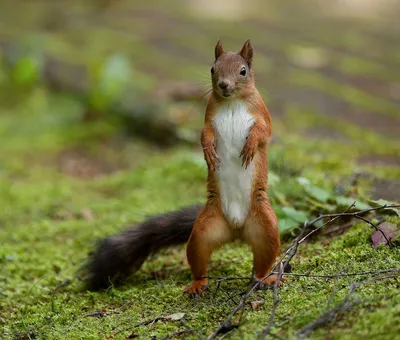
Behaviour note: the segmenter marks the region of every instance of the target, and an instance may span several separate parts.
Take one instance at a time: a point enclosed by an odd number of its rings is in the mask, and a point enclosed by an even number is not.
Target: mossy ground
[[[178,146],[167,150],[124,135],[119,124],[111,120],[82,123],[85,107],[71,95],[50,93],[43,86],[15,91],[3,83],[1,87],[0,138],[0,338],[81,339],[107,338],[140,322],[179,312],[186,313],[182,321],[161,321],[121,332],[114,337],[121,340],[134,333],[145,339],[155,335],[158,339],[182,329],[195,329],[187,338],[207,337],[223,321],[235,306],[228,296],[247,289],[247,281],[230,281],[222,284],[223,289],[216,292],[217,284],[211,280],[210,290],[204,298],[193,301],[182,294],[182,289],[191,279],[183,246],[167,250],[147,261],[142,268],[126,285],[95,293],[86,291],[75,275],[98,239],[117,232],[126,225],[139,221],[152,214],[204,201],[206,170],[200,149]],[[343,23],[339,28],[328,20],[318,21],[320,29],[298,24],[305,14],[295,7],[295,16],[286,17],[293,9],[272,10],[238,30],[235,23],[189,17],[184,11],[160,4],[156,11],[140,1],[135,5],[122,1],[100,17],[108,26],[87,25],[87,30],[76,32],[71,27],[49,34],[46,49],[67,59],[77,61],[98,59],[115,49],[128,53],[139,69],[146,70],[152,79],[198,80],[207,68],[216,35],[224,35],[229,47],[252,35],[260,51],[256,58],[257,77],[274,119],[274,139],[270,152],[271,171],[276,175],[269,190],[276,209],[294,207],[313,216],[327,209],[342,210],[346,207],[331,201],[322,203],[307,195],[295,179],[302,175],[315,185],[331,194],[344,195],[355,171],[394,181],[399,179],[400,141],[398,137],[398,96],[391,89],[399,78],[398,49],[390,40],[397,27],[373,30],[370,25]],[[294,338],[296,332],[342,300],[353,282],[372,281],[358,287],[352,298],[357,304],[311,334],[311,338],[355,339],[364,338],[395,339],[400,331],[399,277],[373,281],[371,275],[330,279],[291,277],[279,291],[276,325],[271,332],[282,338]],[[383,246],[374,249],[370,242],[371,229],[367,224],[354,222],[350,230],[340,235],[320,236],[302,245],[292,263],[294,273],[332,274],[371,271],[399,267],[400,251]],[[252,256],[247,246],[233,244],[216,251],[210,266],[210,276],[250,276]],[[246,305],[242,325],[227,336],[233,339],[253,339],[268,322],[273,300],[271,290],[255,291],[249,301],[264,300],[265,304],[256,312]],[[4,37],[17,39],[41,21],[39,14],[0,32]],[[192,118],[185,124],[199,130],[204,106],[185,103],[173,109],[189,112]],[[309,45],[325,64],[322,68],[308,68],[301,64],[301,54]],[[362,181],[354,198],[364,203],[371,194],[369,182]],[[78,4],[69,9],[72,18],[84,18],[86,8]],[[143,11],[134,18],[121,15],[129,7]],[[9,10],[0,25],[14,18],[20,12]],[[377,191],[373,195],[377,198],[399,193]],[[169,44],[162,41],[160,27],[164,28]],[[399,218],[385,215],[386,220],[399,224]],[[282,251],[288,248],[291,238],[286,236]],[[68,278],[71,282],[55,291]],[[374,55],[371,46],[381,46]],[[102,317],[89,316],[100,310]],[[268,28],[271,34],[259,35]],[[369,122],[363,117],[376,117]],[[181,34],[185,28],[190,34]]]

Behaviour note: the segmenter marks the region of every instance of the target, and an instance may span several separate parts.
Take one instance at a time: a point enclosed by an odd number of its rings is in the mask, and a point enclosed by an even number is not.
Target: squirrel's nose
[[[219,87],[222,89],[226,89],[228,87],[228,83],[224,81],[222,81],[218,83]]]

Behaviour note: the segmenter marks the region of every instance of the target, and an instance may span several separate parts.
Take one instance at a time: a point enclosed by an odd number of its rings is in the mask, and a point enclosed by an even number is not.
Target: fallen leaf
[[[165,317],[164,316],[164,320],[173,321],[177,321],[182,319],[185,315],[185,313],[178,313],[180,312],[169,315]]]
[[[387,244],[388,242],[387,240],[391,241],[395,239],[399,233],[400,229],[396,224],[388,222],[383,222],[377,226],[379,230],[375,230],[371,235],[372,244],[373,248],[375,248],[379,245],[383,243],[383,244]]]
[[[257,310],[265,303],[264,300],[260,300],[258,301],[254,301],[250,302],[251,308],[255,311]]]

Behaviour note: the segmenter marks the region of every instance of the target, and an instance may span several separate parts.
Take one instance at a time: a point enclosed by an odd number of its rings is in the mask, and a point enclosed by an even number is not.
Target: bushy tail
[[[95,251],[91,255],[85,268],[87,276],[86,280],[88,289],[95,290],[108,287],[112,283],[116,283],[121,279],[138,270],[149,255],[162,248],[187,242],[193,227],[195,221],[203,206],[191,206],[178,211],[170,212],[154,216],[135,226],[129,228],[116,235],[104,239],[100,241]]]

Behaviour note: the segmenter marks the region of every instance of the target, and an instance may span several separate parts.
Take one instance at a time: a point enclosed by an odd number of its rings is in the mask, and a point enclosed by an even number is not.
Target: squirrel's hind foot
[[[184,289],[184,293],[188,294],[193,298],[197,296],[203,296],[204,292],[206,291],[208,287],[207,283],[207,279],[200,279],[202,280],[197,280],[195,281],[189,286]]]
[[[275,285],[279,287],[281,287],[283,284],[287,279],[288,278],[283,277],[282,276],[280,280],[278,280],[278,275],[275,274],[270,276],[265,279],[259,284],[259,288],[261,289],[263,288],[267,288]],[[260,280],[256,280],[257,282]]]

